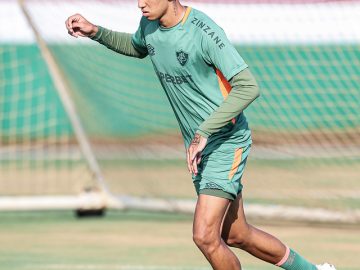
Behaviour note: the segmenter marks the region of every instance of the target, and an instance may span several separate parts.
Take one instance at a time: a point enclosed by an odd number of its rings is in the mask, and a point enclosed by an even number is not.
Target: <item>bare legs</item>
[[[244,214],[242,197],[240,195],[232,202],[226,199],[200,194],[198,200],[195,212],[193,228],[193,235],[194,241],[215,270],[240,270],[241,266],[238,259],[228,246],[239,248],[244,250],[256,257],[267,262],[274,264],[278,263],[283,257],[286,251],[285,245],[273,236],[254,227],[248,224]]]
[[[221,229],[224,217],[230,205],[230,200],[207,195],[199,195],[195,212],[193,228],[193,239],[195,243],[208,260],[212,267],[216,270],[224,269],[229,270],[240,270],[241,266],[239,260],[226,244],[221,237]]]
[[[286,251],[286,247],[283,243],[273,236],[254,227],[246,222],[243,206],[243,202],[241,194],[232,203],[225,218],[222,233],[222,237],[226,243],[230,246],[243,249],[244,250],[256,257],[267,262],[274,264],[278,263],[283,257]]]

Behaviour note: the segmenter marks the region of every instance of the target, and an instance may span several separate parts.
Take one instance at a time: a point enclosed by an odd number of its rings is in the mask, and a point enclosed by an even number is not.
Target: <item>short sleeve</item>
[[[223,29],[213,22],[207,27],[203,29],[201,47],[203,58],[207,63],[215,66],[224,76],[228,81],[235,75],[241,71],[248,67],[243,59],[228,39]]]
[[[142,54],[143,54],[147,55],[148,53],[144,36],[144,30],[143,17],[140,22],[139,26],[137,30],[132,36],[132,44],[135,48],[138,51]]]

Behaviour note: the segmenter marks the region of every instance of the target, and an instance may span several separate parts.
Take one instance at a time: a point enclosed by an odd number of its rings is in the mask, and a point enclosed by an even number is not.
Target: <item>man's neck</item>
[[[186,11],[186,7],[182,6],[178,1],[174,1],[169,4],[169,7],[165,14],[159,19],[159,22],[162,27],[169,28],[174,26],[178,24],[183,18]]]

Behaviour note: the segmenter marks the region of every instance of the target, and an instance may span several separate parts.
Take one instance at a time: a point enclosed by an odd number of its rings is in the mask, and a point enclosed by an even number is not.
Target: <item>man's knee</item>
[[[193,235],[193,240],[196,245],[203,251],[207,252],[211,252],[217,248],[220,243],[220,235],[210,228],[209,228],[205,226],[199,226],[196,228],[194,228]]]

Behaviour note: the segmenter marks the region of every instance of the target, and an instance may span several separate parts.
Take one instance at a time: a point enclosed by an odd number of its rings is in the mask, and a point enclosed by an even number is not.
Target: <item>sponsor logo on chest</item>
[[[173,84],[176,85],[180,85],[185,83],[188,84],[191,82],[194,83],[194,82],[191,75],[172,75],[158,71],[156,71],[157,74],[160,80],[160,81]]]

